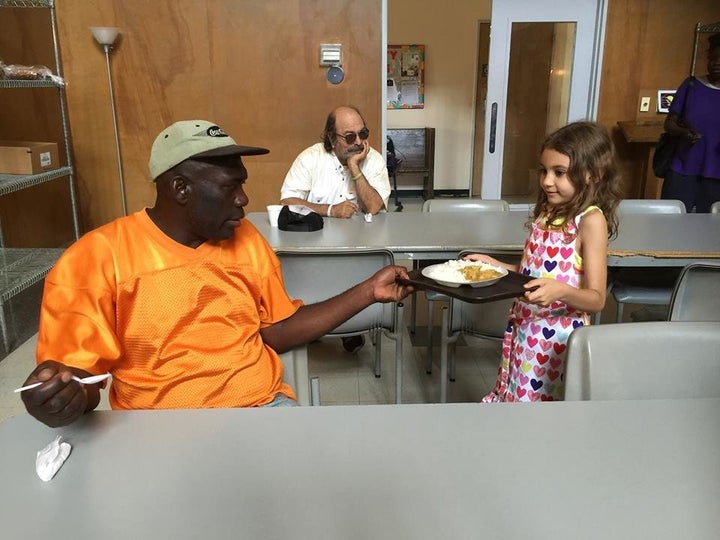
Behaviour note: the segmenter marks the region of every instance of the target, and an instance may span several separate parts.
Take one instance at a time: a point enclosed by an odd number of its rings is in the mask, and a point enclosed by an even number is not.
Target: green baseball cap
[[[219,127],[214,123],[203,120],[177,121],[162,131],[153,142],[149,163],[150,176],[153,180],[166,171],[188,159],[193,158],[235,155],[243,156],[252,155],[261,155],[269,153],[269,149],[258,147],[240,146]]]

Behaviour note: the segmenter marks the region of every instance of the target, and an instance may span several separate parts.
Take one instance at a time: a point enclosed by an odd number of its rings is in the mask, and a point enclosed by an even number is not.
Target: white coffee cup
[[[278,219],[280,212],[284,205],[268,205],[267,207],[269,222],[272,227],[278,227]]]

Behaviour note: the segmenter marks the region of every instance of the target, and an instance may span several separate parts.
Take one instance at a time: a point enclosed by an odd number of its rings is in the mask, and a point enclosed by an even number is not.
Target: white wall
[[[472,172],[472,163],[477,37],[477,21],[490,21],[492,0],[454,0],[442,2],[435,0],[387,0],[387,40],[390,45],[420,44],[425,45],[425,109],[387,110],[387,127],[432,127],[436,128],[435,189],[469,189]]]

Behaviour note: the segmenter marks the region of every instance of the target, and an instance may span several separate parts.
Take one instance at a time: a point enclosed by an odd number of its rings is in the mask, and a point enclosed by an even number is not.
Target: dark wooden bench
[[[404,174],[423,174],[423,196],[425,200],[434,198],[434,176],[435,128],[424,127],[426,128],[387,128],[387,134],[393,142],[396,156],[399,161],[399,165],[394,171],[395,175]]]

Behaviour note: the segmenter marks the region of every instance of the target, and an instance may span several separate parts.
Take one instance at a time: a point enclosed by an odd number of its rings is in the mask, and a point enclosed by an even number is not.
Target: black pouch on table
[[[316,231],[322,229],[324,224],[322,216],[314,211],[307,214],[302,214],[291,211],[286,204],[281,210],[278,219],[278,229],[286,231],[292,231],[307,232]]]

